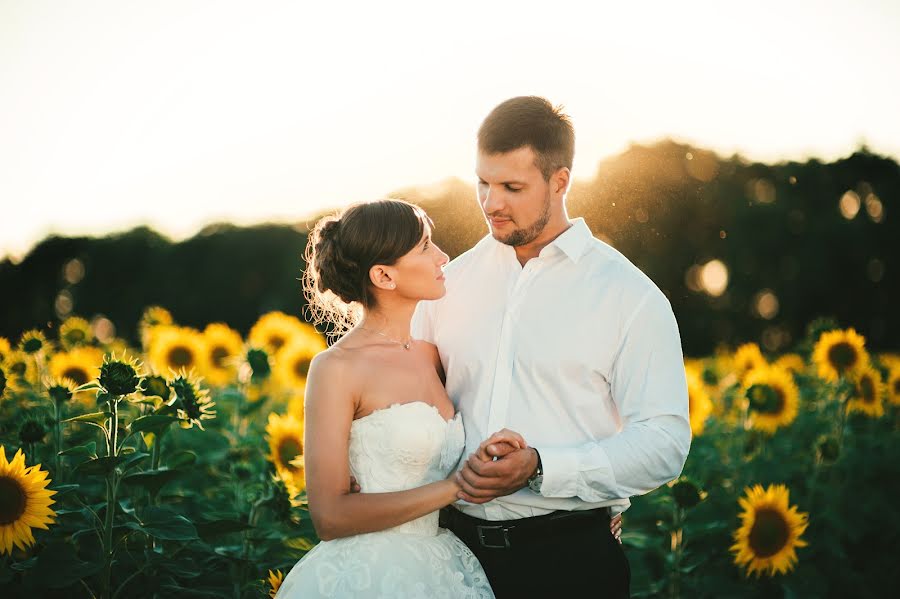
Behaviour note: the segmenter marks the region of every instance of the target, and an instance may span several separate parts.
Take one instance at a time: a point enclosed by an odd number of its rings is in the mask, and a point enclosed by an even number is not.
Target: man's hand
[[[462,469],[457,475],[461,490],[459,498],[475,504],[482,504],[501,496],[509,495],[524,487],[537,468],[537,452],[528,449],[524,439],[517,433],[504,429],[483,442],[475,453],[470,455]]]

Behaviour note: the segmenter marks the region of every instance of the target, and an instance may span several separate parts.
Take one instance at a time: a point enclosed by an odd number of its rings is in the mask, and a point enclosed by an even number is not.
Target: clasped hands
[[[499,497],[511,494],[526,486],[529,478],[536,473],[538,462],[537,452],[528,446],[524,438],[514,431],[504,429],[495,433],[481,443],[476,451],[467,458],[462,468],[455,474],[457,482],[461,488],[458,497],[470,503],[482,504]],[[621,545],[622,517],[619,513],[610,520],[610,528],[614,537]]]
[[[511,494],[526,486],[528,479],[536,472],[538,460],[536,451],[528,446],[525,440],[520,434],[508,429],[504,429],[495,433],[481,443],[476,451],[468,456],[462,468],[450,475],[459,487],[458,498],[474,504],[484,504],[496,498]],[[622,518],[620,513],[611,519],[610,528],[614,537],[621,545]],[[350,492],[360,492],[361,490],[355,479],[351,477]]]

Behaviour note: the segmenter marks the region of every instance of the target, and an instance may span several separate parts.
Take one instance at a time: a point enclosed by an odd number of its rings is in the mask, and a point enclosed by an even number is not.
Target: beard
[[[504,237],[494,236],[500,242],[513,247],[526,245],[534,241],[539,236],[546,226],[550,219],[550,194],[548,193],[545,197],[541,212],[535,221],[527,227],[515,229]]]

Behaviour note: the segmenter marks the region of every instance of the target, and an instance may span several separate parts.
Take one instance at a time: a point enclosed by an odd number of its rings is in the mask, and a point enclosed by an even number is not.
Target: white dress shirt
[[[678,327],[668,300],[653,282],[618,251],[593,236],[583,219],[573,219],[573,225],[522,267],[513,248],[487,236],[445,268],[447,293],[441,300],[420,302],[413,319],[413,336],[436,344],[444,367],[447,393],[462,415],[466,436],[466,458],[487,437],[504,427],[515,431],[540,452],[544,477],[540,495],[527,488],[479,506],[460,501],[455,505],[468,514],[492,521],[541,515],[554,510],[576,510],[610,506],[614,514],[628,509],[630,496],[644,494],[680,475],[691,443],[686,382]]]

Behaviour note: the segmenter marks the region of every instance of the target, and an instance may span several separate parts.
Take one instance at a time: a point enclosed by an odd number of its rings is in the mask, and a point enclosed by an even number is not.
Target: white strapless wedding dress
[[[452,532],[438,527],[438,511],[387,530],[321,542],[296,563],[284,580],[275,599],[308,599],[318,597],[414,598],[494,598],[481,564],[465,545]],[[393,405],[356,420],[351,425],[349,452],[350,470],[365,493],[403,491],[443,479],[456,467],[465,446],[464,429],[459,415],[446,422],[435,406],[418,401]]]

